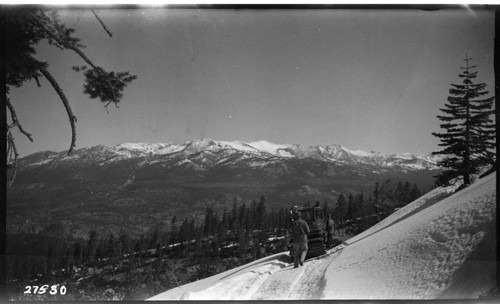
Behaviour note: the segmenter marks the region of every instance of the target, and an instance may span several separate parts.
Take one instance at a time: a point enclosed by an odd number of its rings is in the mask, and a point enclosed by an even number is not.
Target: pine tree
[[[286,229],[287,217],[288,213],[287,212],[284,208],[281,208],[278,214],[278,228],[281,229]]]
[[[90,262],[92,262],[95,260],[97,252],[98,239],[97,235],[97,231],[93,230],[90,232],[90,236],[89,239],[87,243],[87,256]]]
[[[232,230],[237,228],[239,226],[238,217],[238,208],[236,200],[234,198],[233,203],[233,205],[231,213],[230,225],[230,229]]]
[[[226,231],[230,229],[230,216],[226,206],[224,206],[223,210],[222,219],[220,227],[221,231],[218,233]]]
[[[5,50],[5,62],[6,96],[4,100],[7,109],[10,114],[10,120],[7,124],[7,159],[8,169],[14,169],[9,185],[13,183],[15,177],[16,163],[19,154],[16,147],[12,130],[16,128],[32,142],[33,136],[24,129],[16,113],[14,104],[8,97],[11,87],[20,87],[26,82],[34,80],[40,88],[41,84],[40,79],[45,78],[60,98],[68,116],[72,132],[71,143],[67,153],[70,154],[76,145],[76,124],[77,118],[63,89],[50,71],[48,62],[39,60],[36,56],[36,46],[43,41],[56,48],[74,52],[82,59],[85,65],[73,66],[73,70],[77,72],[83,72],[85,79],[83,87],[83,93],[94,99],[98,98],[107,107],[112,103],[117,107],[123,96],[123,91],[126,86],[138,77],[127,72],[121,72],[107,71],[102,67],[95,64],[83,51],[84,47],[79,38],[73,36],[74,29],[63,24],[60,20],[57,12],[40,7],[32,7],[7,8],[2,14],[2,21]],[[112,36],[96,13],[91,10],[110,36]]]
[[[407,180],[404,185],[403,191],[404,193],[404,199],[403,201],[405,205],[409,203],[413,200],[410,195],[411,190],[411,186],[409,182]]]
[[[347,213],[347,202],[344,195],[342,194],[339,195],[337,202],[337,206],[335,209],[334,216],[335,220],[339,223],[343,223],[346,219]]]
[[[375,185],[373,193],[374,201],[374,205],[377,206],[379,205],[380,201],[380,191],[379,182],[376,182]]]
[[[79,266],[78,265],[83,262],[83,251],[82,246],[79,242],[75,242],[73,245],[73,256],[75,261],[75,265]]]
[[[156,247],[156,245],[160,243],[160,231],[159,227],[155,227],[154,231],[151,237],[150,236],[149,244],[149,248],[151,249]]]
[[[116,242],[114,234],[111,232],[109,236],[106,250],[107,252],[107,256],[111,258],[115,257],[117,254]]]
[[[132,245],[132,241],[130,237],[126,232],[122,231],[121,231],[119,236],[120,248],[121,253],[128,253],[130,250],[131,252]]]
[[[250,230],[256,229],[257,219],[257,202],[256,200],[252,200],[249,212],[249,222],[248,220]]]
[[[366,215],[365,212],[365,204],[364,197],[363,193],[360,193],[355,196],[355,208],[356,206],[355,215],[356,217],[360,217],[362,218]]]
[[[420,190],[419,190],[417,185],[415,184],[414,184],[409,194],[410,198],[410,202],[411,201],[418,199],[421,195]]]
[[[463,84],[452,84],[448,101],[444,108],[440,109],[444,114],[436,116],[444,123],[439,126],[447,131],[443,133],[431,133],[442,141],[438,146],[445,147],[442,151],[433,152],[434,155],[445,155],[444,159],[437,163],[446,169],[437,177],[437,184],[445,184],[451,179],[462,176],[465,184],[471,184],[472,175],[478,173],[481,167],[494,163],[495,154],[491,151],[495,148],[495,125],[489,117],[495,112],[492,110],[494,97],[479,98],[488,94],[485,83],[474,84],[473,80],[477,77],[477,72],[472,70],[477,66],[470,66],[468,62],[472,60],[466,52],[465,62],[466,66],[461,68],[463,72],[458,76],[463,79]]]
[[[247,212],[248,214],[247,208],[245,203],[242,203],[244,204],[240,205],[238,216],[238,221],[241,227],[248,229]]]
[[[355,203],[354,195],[352,194],[351,193],[348,197],[347,210],[346,218],[351,220],[355,218],[355,214],[356,210]]]
[[[261,196],[259,201],[256,207],[256,229],[265,229],[267,224],[265,219],[266,213],[266,208],[265,203],[266,205],[266,200],[264,196]]]
[[[403,183],[401,181],[399,182],[398,183],[395,192],[395,206],[398,207],[404,205],[404,196],[405,196]]]
[[[216,228],[215,218],[216,218],[214,210],[212,206],[208,206],[206,209],[205,213],[204,226],[204,232],[208,235],[210,235]]]
[[[324,203],[323,209],[325,216],[325,218],[329,214],[333,215],[333,209],[330,205],[328,201],[329,200],[325,198]]]

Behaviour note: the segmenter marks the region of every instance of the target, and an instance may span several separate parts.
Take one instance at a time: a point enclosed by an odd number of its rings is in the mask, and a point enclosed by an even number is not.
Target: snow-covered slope
[[[496,285],[496,173],[492,173],[468,187],[454,194],[456,187],[438,188],[401,209],[373,227],[331,250],[324,256],[306,261],[303,268],[293,269],[284,253],[273,255],[215,276],[176,288],[155,296],[149,300],[248,300],[331,299],[426,299],[449,298],[477,298],[490,292]]]

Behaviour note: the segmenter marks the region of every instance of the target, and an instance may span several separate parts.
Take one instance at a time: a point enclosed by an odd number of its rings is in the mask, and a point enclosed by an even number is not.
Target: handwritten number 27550
[[[24,294],[37,294],[42,295],[47,293],[47,292],[51,295],[56,295],[58,294],[65,295],[67,290],[65,286],[54,285],[48,286],[50,285],[46,285],[38,286],[35,285],[31,286],[25,286],[26,290],[25,290]]]

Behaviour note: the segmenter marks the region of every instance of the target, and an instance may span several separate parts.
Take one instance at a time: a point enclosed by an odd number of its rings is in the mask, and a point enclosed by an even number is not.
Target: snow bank
[[[222,298],[220,294],[214,295],[219,291],[226,294],[225,297],[227,298],[231,297],[231,294],[222,290],[228,289],[228,285],[232,284],[231,293],[239,293],[237,287],[246,288],[240,282],[249,282],[253,279],[258,282],[257,276],[267,276],[267,273],[275,272],[279,269],[271,265],[284,267],[288,264],[281,261],[286,259],[286,254],[282,253],[278,253],[250,263],[198,281],[194,282],[172,289],[146,300],[171,300],[218,299]],[[245,293],[239,292],[240,296]]]
[[[213,299],[222,300],[250,300],[252,296],[257,290],[271,275],[287,265],[286,263],[277,261],[275,262],[267,263],[236,276],[229,280],[224,280],[204,290],[196,292],[187,292],[182,295],[181,300],[209,300]]]
[[[440,187],[433,190],[424,195],[407,205],[401,208],[390,215],[378,223],[361,233],[349,240],[349,242],[353,242],[360,239],[372,234],[377,231],[383,228],[393,224],[423,209],[427,206],[434,204],[447,197],[454,193],[461,184],[462,183],[456,183],[447,187]]]
[[[338,258],[330,264],[324,275],[325,285],[322,298],[327,299],[432,299],[437,298],[451,286],[456,275],[483,239],[486,233],[496,220],[496,172],[475,184],[441,201],[424,199],[418,200],[366,232],[348,241]],[[487,291],[487,285],[474,290],[468,296],[474,298]],[[427,198],[437,197],[450,189],[435,189]],[[434,203],[429,206],[429,201]]]

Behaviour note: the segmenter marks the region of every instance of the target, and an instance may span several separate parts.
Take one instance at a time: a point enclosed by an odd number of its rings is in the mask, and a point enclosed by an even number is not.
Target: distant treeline
[[[389,179],[382,183],[376,182],[372,192],[367,195],[363,193],[352,194],[348,194],[347,197],[343,194],[338,197],[336,206],[332,213],[326,206],[326,213],[331,213],[337,225],[341,227],[353,222],[357,222],[357,225],[350,225],[351,231],[355,234],[365,230],[374,224],[373,216],[375,216],[376,223],[388,215],[392,213],[395,209],[400,208],[413,201],[421,196],[421,192],[416,184],[411,185],[409,182],[399,182],[395,184]]]
[[[203,218],[187,217],[179,220],[175,215],[168,224],[155,224],[146,235],[133,239],[124,231],[117,234],[110,233],[103,235],[92,229],[87,240],[63,240],[63,226],[54,223],[39,234],[7,235],[7,282],[15,283],[28,282],[42,278],[45,283],[56,282],[72,279],[82,269],[100,269],[105,268],[130,273],[148,264],[158,275],[166,270],[162,260],[173,258],[190,258],[193,265],[203,265],[188,280],[200,279],[217,273],[220,269],[212,265],[206,265],[207,258],[212,262],[225,258],[237,258],[247,261],[260,258],[268,254],[285,251],[287,247],[286,231],[290,223],[289,210],[284,208],[277,210],[272,209],[264,196],[247,204],[234,201],[221,209],[216,211],[212,205],[207,206]],[[401,182],[394,184],[390,180],[375,183],[372,193],[340,194],[336,200],[324,200],[322,204],[325,214],[332,214],[338,228],[343,234],[354,235],[366,229],[399,208],[419,197],[420,192],[417,186]],[[306,201],[305,206],[315,203]]]

